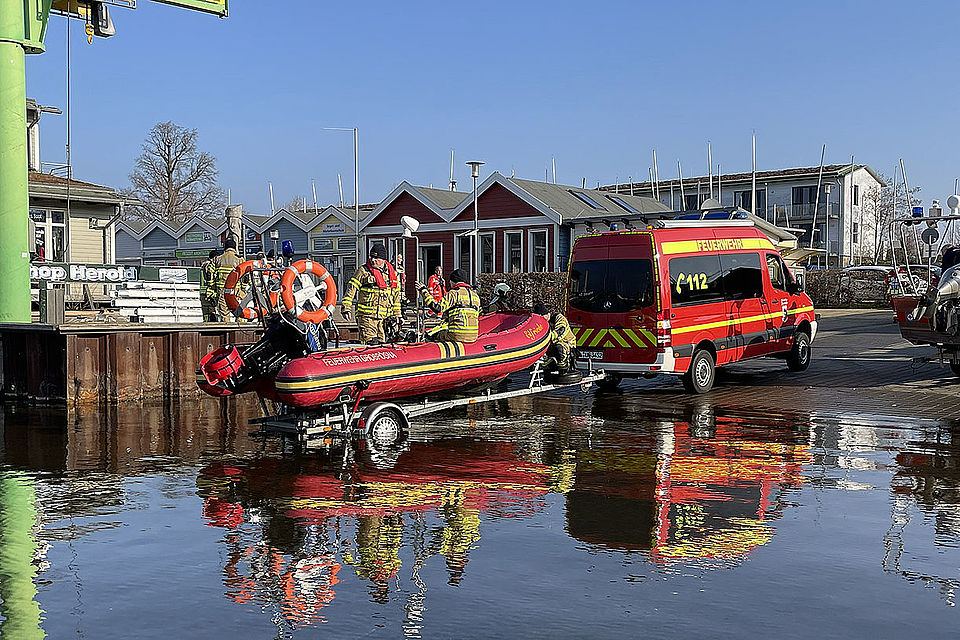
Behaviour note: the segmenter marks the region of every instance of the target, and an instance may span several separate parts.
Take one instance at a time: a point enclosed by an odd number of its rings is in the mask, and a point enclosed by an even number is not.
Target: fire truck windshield
[[[618,259],[614,260],[594,260],[573,262],[570,271],[569,303],[572,308],[591,313],[624,313],[634,311],[652,305],[654,300],[652,262],[648,259]]]

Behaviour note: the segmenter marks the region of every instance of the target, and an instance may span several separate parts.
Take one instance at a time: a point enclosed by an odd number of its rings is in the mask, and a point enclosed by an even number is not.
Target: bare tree
[[[912,207],[920,203],[918,195],[922,187],[916,186],[910,190],[909,199],[900,187],[897,192],[896,207],[894,207],[894,190],[891,179],[883,174],[878,174],[886,186],[867,191],[863,196],[864,214],[862,235],[869,243],[861,243],[862,250],[870,250],[874,264],[888,263],[891,258],[891,245],[896,247],[899,253],[904,252],[900,236],[893,239],[893,245],[889,236],[890,223],[893,219],[910,215]],[[912,232],[905,231],[906,252],[911,255],[915,255],[917,251],[916,240]]]
[[[289,212],[298,212],[305,211],[306,203],[306,198],[301,195],[296,195],[282,207]]]
[[[197,130],[185,128],[169,121],[156,124],[143,144],[141,154],[136,162],[134,171],[129,176],[132,186],[131,192],[144,204],[137,207],[137,213],[141,218],[162,220],[179,223],[195,214],[208,218],[223,218],[225,202],[224,192],[217,183],[218,172],[215,165],[215,157],[208,153],[199,151],[196,146]]]

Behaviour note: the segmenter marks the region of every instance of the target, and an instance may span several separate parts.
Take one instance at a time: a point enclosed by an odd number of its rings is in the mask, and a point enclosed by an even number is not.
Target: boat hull
[[[352,392],[360,388],[363,401],[385,400],[427,395],[483,384],[503,378],[511,373],[529,368],[544,354],[550,343],[549,325],[545,317],[527,313],[497,313],[482,317],[480,321],[480,336],[475,343],[447,342],[402,344],[330,350],[291,361],[280,370],[274,382],[277,399],[291,406],[301,408],[317,407],[335,400],[345,391]]]

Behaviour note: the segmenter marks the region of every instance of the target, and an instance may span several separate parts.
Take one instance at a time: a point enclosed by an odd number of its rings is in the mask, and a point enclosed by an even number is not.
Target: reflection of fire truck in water
[[[544,507],[542,497],[550,490],[551,470],[543,465],[525,462],[517,457],[510,443],[446,442],[412,443],[391,471],[354,467],[338,474],[317,458],[292,460],[265,458],[234,466],[219,463],[207,466],[198,477],[199,494],[204,498],[204,514],[210,525],[229,529],[225,539],[230,549],[223,575],[228,597],[238,602],[276,603],[289,624],[313,624],[323,619],[319,611],[335,597],[334,586],[344,579],[342,564],[352,566],[358,577],[371,582],[371,596],[384,602],[390,593],[389,582],[400,571],[405,526],[412,529],[414,575],[427,559],[440,554],[445,560],[449,583],[456,584],[462,579],[470,551],[480,542],[480,513],[509,517],[528,515]],[[341,539],[354,523],[354,541]],[[440,520],[427,519],[433,513]]]
[[[811,460],[806,435],[783,423],[773,423],[761,417],[713,416],[709,414],[696,414],[688,421],[664,422],[659,432],[628,436],[630,442],[619,441],[616,447],[577,452],[576,483],[566,499],[569,532],[582,541],[609,547],[648,552],[654,561],[668,563],[702,559],[737,561],[745,558],[754,547],[767,544],[775,533],[768,521],[779,517],[783,506],[779,499],[782,490],[801,486],[802,467]]]

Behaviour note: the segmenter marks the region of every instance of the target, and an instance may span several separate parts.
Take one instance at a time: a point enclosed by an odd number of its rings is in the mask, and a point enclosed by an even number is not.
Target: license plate
[[[599,361],[603,360],[603,350],[580,350],[580,358]]]

